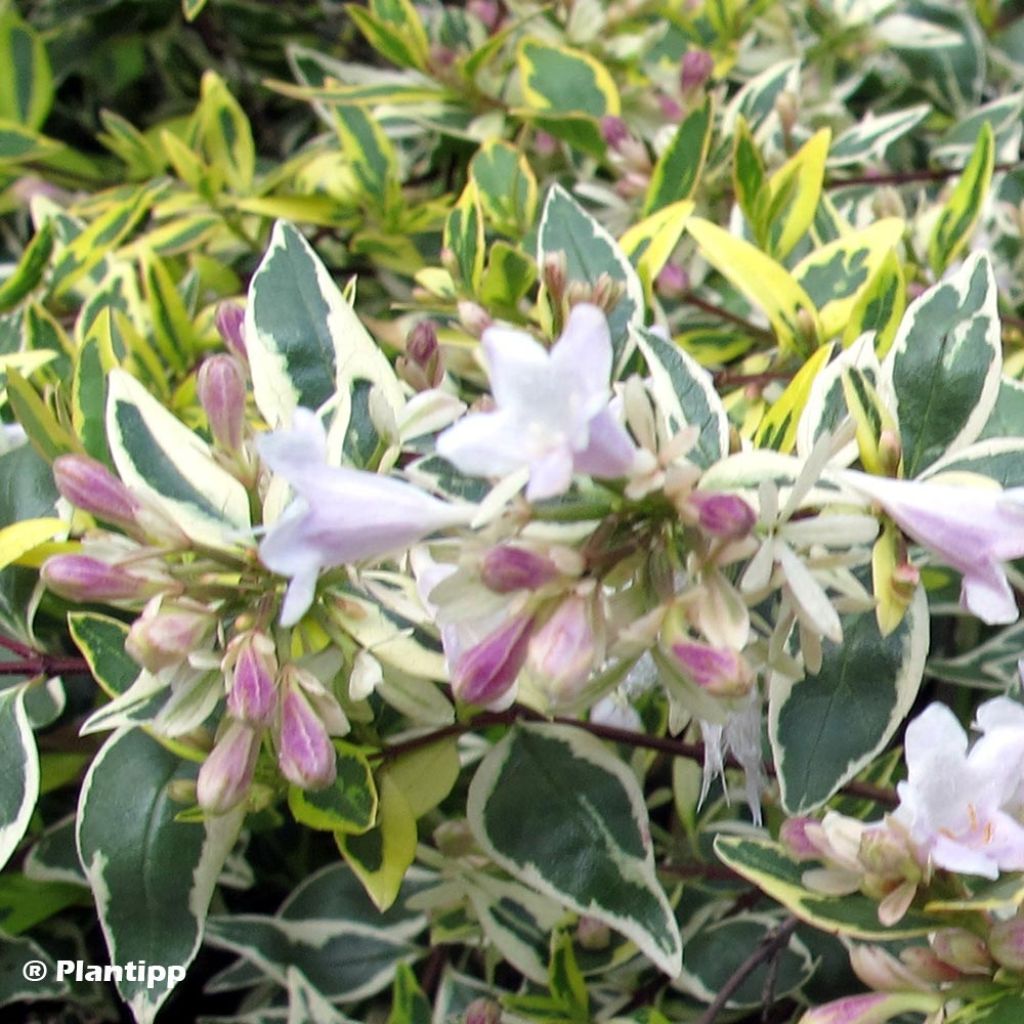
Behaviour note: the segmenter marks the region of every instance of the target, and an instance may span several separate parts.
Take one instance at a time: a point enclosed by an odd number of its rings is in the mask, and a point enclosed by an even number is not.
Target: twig
[[[0,662],[0,676],[22,675],[29,676],[44,676],[49,677],[66,674],[86,674],[92,671],[84,658],[64,657],[54,657],[36,652],[32,657],[12,662]]]
[[[782,371],[766,371],[761,373],[749,374],[730,373],[729,371],[721,371],[713,375],[715,384],[719,388],[738,386],[761,385],[775,381],[788,381],[792,379],[793,373]]]
[[[885,174],[868,174],[836,179],[825,179],[824,188],[829,189],[867,185],[899,185],[917,182],[933,182],[942,181],[962,174],[965,168],[943,168],[939,169],[925,169]],[[1024,160],[994,165],[994,173],[1013,171],[1024,167]]]
[[[598,737],[632,747],[651,750],[668,756],[703,761],[705,749],[703,744],[656,736],[608,725],[561,716],[546,717],[530,708],[516,704],[506,711],[480,714],[465,722],[455,723],[397,743],[383,746],[374,756],[386,761],[433,744],[443,739],[479,729],[499,725],[512,725],[519,721],[545,721],[580,729]],[[840,791],[845,794],[867,799],[887,807],[895,807],[899,799],[893,790],[857,781],[845,784]],[[732,757],[724,762],[731,768],[741,767]],[[769,776],[775,776],[774,765],[765,765]]]
[[[712,1024],[723,1010],[731,997],[760,965],[774,956],[787,944],[798,923],[797,918],[789,917],[768,935],[748,958],[729,977],[705,1012],[697,1020],[694,1024]]]
[[[724,308],[699,297],[692,292],[688,292],[682,297],[682,301],[720,319],[727,321],[741,328],[748,333],[760,338],[774,341],[774,335],[772,331],[758,326],[738,315]]]

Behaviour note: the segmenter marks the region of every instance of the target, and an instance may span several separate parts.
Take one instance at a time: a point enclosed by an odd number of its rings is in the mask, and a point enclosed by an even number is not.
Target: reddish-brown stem
[[[506,711],[483,713],[465,722],[452,724],[395,744],[385,745],[376,755],[384,760],[391,760],[401,755],[433,744],[443,739],[478,729],[498,725],[511,725],[518,721],[551,721],[557,724],[580,729],[600,738],[635,748],[647,749],[670,756],[704,761],[704,745],[666,737],[654,736],[630,730],[562,716],[548,718],[531,709],[521,705],[515,705]],[[893,790],[862,782],[850,782],[841,788],[841,793],[870,800],[886,807],[894,807],[898,801]],[[730,767],[741,767],[734,759],[728,758],[725,763]],[[774,766],[766,765],[767,774],[775,776]]]
[[[691,292],[687,292],[682,298],[683,302],[718,318],[734,324],[752,335],[768,340],[774,340],[774,335],[770,330],[757,326],[744,318],[722,307],[703,299]]]
[[[769,371],[753,374],[734,374],[727,371],[721,371],[713,376],[717,387],[728,387],[754,385],[760,386],[775,381],[788,381],[792,379],[793,373],[781,371]]]
[[[85,674],[90,672],[89,666],[84,658],[65,657],[54,657],[36,652],[32,656],[11,662],[0,662],[0,676],[20,675],[29,676],[44,676],[49,677],[66,674]]]
[[[33,656],[36,652],[26,645],[9,637],[0,634],[0,646],[24,658]]]
[[[837,179],[825,179],[824,188],[829,189],[867,185],[899,185],[920,182],[935,182],[950,179],[963,173],[964,168],[939,168],[881,174],[868,174]],[[996,164],[993,172],[1005,172],[1019,169],[1024,166],[1024,161]]]
[[[725,982],[706,1011],[697,1019],[696,1024],[712,1024],[725,1008],[729,1000],[758,967],[779,953],[788,943],[799,922],[796,918],[789,917],[770,933]]]

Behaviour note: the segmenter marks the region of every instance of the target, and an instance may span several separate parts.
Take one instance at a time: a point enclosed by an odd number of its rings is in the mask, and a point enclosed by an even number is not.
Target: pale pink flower
[[[497,411],[469,414],[438,437],[437,451],[464,473],[476,476],[503,476],[528,466],[530,473],[527,496],[532,501],[558,496],[569,489],[574,471],[608,479],[625,476],[632,466],[637,449],[610,409],[610,379],[613,355],[607,319],[599,307],[586,303],[574,306],[564,331],[550,351],[525,332],[501,327],[488,327],[482,340]]]

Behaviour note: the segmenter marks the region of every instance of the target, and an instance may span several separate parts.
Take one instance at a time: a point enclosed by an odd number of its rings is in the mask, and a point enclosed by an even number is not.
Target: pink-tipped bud
[[[53,464],[53,472],[56,485],[63,497],[76,507],[107,522],[127,528],[136,526],[136,516],[140,509],[140,502],[119,479],[114,476],[101,462],[86,455],[70,454],[57,457]]]
[[[215,318],[216,327],[227,348],[243,360],[247,360],[247,350],[244,338],[244,325],[245,313],[243,308],[236,303],[224,302],[218,307]]]
[[[197,376],[197,395],[206,414],[214,441],[223,450],[230,453],[238,453],[242,447],[245,423],[246,389],[244,374],[237,360],[231,356],[221,354],[208,357],[202,365]]]
[[[575,938],[579,945],[584,949],[596,951],[607,949],[611,941],[611,931],[606,923],[588,915],[582,915],[577,924]]]
[[[181,663],[211,635],[216,625],[216,619],[208,612],[173,606],[162,606],[154,600],[132,624],[124,648],[141,666],[154,673]]]
[[[109,601],[137,599],[147,595],[148,589],[147,582],[122,568],[88,556],[70,554],[53,556],[42,567],[41,576],[48,588],[61,596],[74,601]]]
[[[679,669],[686,678],[709,693],[723,697],[734,697],[748,694],[753,684],[753,673],[745,659],[738,652],[725,648],[717,648],[706,644],[693,642],[679,642],[671,644],[671,652]]]
[[[260,726],[269,725],[276,711],[277,693],[275,682],[277,663],[273,643],[266,634],[255,632],[240,637],[226,660],[233,658],[227,702],[228,709],[233,717]]]
[[[529,644],[526,666],[531,683],[554,705],[572,701],[584,687],[594,669],[598,654],[598,646],[587,601],[583,598],[573,595],[564,600],[549,619],[535,632]]]
[[[992,964],[989,948],[980,936],[961,928],[944,928],[934,933],[930,939],[930,945],[938,958],[963,973],[987,975],[991,972]]]
[[[962,976],[961,971],[942,961],[930,948],[914,946],[906,948],[900,951],[900,959],[915,976],[932,985],[955,981]]]
[[[436,328],[430,320],[420,320],[413,328],[408,337],[406,345],[406,354],[418,365],[426,369],[437,354],[439,348]]]
[[[689,292],[691,283],[687,270],[678,264],[669,262],[665,265],[659,273],[656,279],[656,288],[659,295],[668,298],[680,298]]]
[[[479,851],[474,835],[466,819],[455,819],[442,822],[434,829],[432,836],[436,846],[446,859],[457,859]]]
[[[484,28],[491,32],[496,29],[501,20],[502,14],[501,5],[495,0],[468,0],[466,7],[467,12],[473,15],[483,24]]]
[[[491,315],[478,303],[468,300],[458,300],[457,309],[460,322],[467,332],[476,337],[481,337],[486,329],[491,326],[493,322]]]
[[[679,103],[672,97],[660,92],[657,98],[660,111],[663,118],[668,121],[679,122],[683,116],[683,110]]]
[[[737,495],[725,493],[708,493],[696,491],[689,496],[689,504],[696,515],[698,526],[708,535],[724,539],[736,539],[746,536],[756,523],[756,514],[749,504]]]
[[[220,738],[200,769],[196,786],[196,798],[199,806],[209,813],[220,814],[231,809],[244,799],[252,783],[254,770],[259,750],[259,736],[249,725],[233,721]]]
[[[472,1001],[467,1007],[463,1018],[464,1024],[501,1024],[503,1015],[500,1004],[490,999],[483,998]]]
[[[533,150],[535,154],[540,157],[549,157],[554,155],[558,149],[558,140],[549,133],[543,130],[537,130],[534,135],[533,142]]]
[[[869,993],[845,997],[808,1010],[799,1020],[797,1024],[882,1024],[903,1013],[912,1012],[930,1013],[938,1008],[944,1000],[938,994],[919,992],[902,992],[898,993]]]
[[[927,984],[913,973],[908,966],[878,945],[856,944],[850,950],[850,964],[854,972],[866,986],[877,991],[886,992],[894,992],[926,988]]]
[[[988,938],[988,949],[993,959],[1003,967],[1016,972],[1024,972],[1024,918],[1018,916],[1009,920],[998,922],[991,928]]]
[[[458,659],[453,669],[451,683],[453,692],[458,699],[468,704],[488,705],[504,697],[515,682],[526,659],[533,622],[528,616],[514,616],[477,644],[464,652]]]
[[[277,739],[278,747],[278,763],[281,773],[289,782],[303,789],[320,789],[330,785],[336,780],[336,754],[323,721],[316,713],[303,691],[297,686],[287,686],[281,697]]]
[[[505,594],[520,590],[535,590],[554,580],[559,574],[557,568],[549,558],[521,547],[505,544],[490,549],[483,558],[481,566],[481,580],[487,588],[497,593]]]
[[[625,141],[632,136],[625,121],[620,117],[608,115],[601,118],[600,125],[602,136],[607,145],[614,150],[619,150]]]
[[[793,858],[800,862],[823,859],[823,854],[821,848],[814,840],[815,833],[820,834],[820,823],[815,819],[808,817],[797,817],[785,820],[780,827],[779,834],[779,840]]]
[[[688,50],[683,56],[680,67],[680,86],[686,92],[690,92],[703,86],[710,77],[714,68],[714,59],[710,53],[701,49]]]

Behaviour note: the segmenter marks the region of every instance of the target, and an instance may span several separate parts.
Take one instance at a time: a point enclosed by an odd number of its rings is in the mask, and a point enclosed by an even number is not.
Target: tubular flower
[[[963,607],[988,624],[1010,623],[1017,620],[1019,612],[1002,563],[1024,555],[1024,487],[1007,490],[985,487],[967,487],[883,478],[848,470],[842,478],[847,485],[879,503],[885,511],[909,537],[932,552],[937,558],[963,575],[961,602]]]
[[[500,476],[529,467],[528,499],[535,501],[560,495],[569,488],[574,471],[605,478],[626,476],[632,465],[636,451],[631,439],[609,408],[612,347],[605,314],[595,305],[583,303],[573,307],[566,328],[550,352],[525,332],[489,326],[482,337],[497,411],[469,414],[438,437],[438,452],[464,473],[479,476]]]
[[[321,422],[312,412],[297,408],[292,427],[262,438],[258,447],[265,463],[289,482],[298,497],[271,527],[259,547],[260,558],[270,570],[291,578],[281,615],[281,625],[294,625],[312,604],[317,577],[322,569],[379,556],[402,549],[440,529],[468,522],[467,509],[449,505],[402,481],[359,470],[326,465],[326,438]]]

